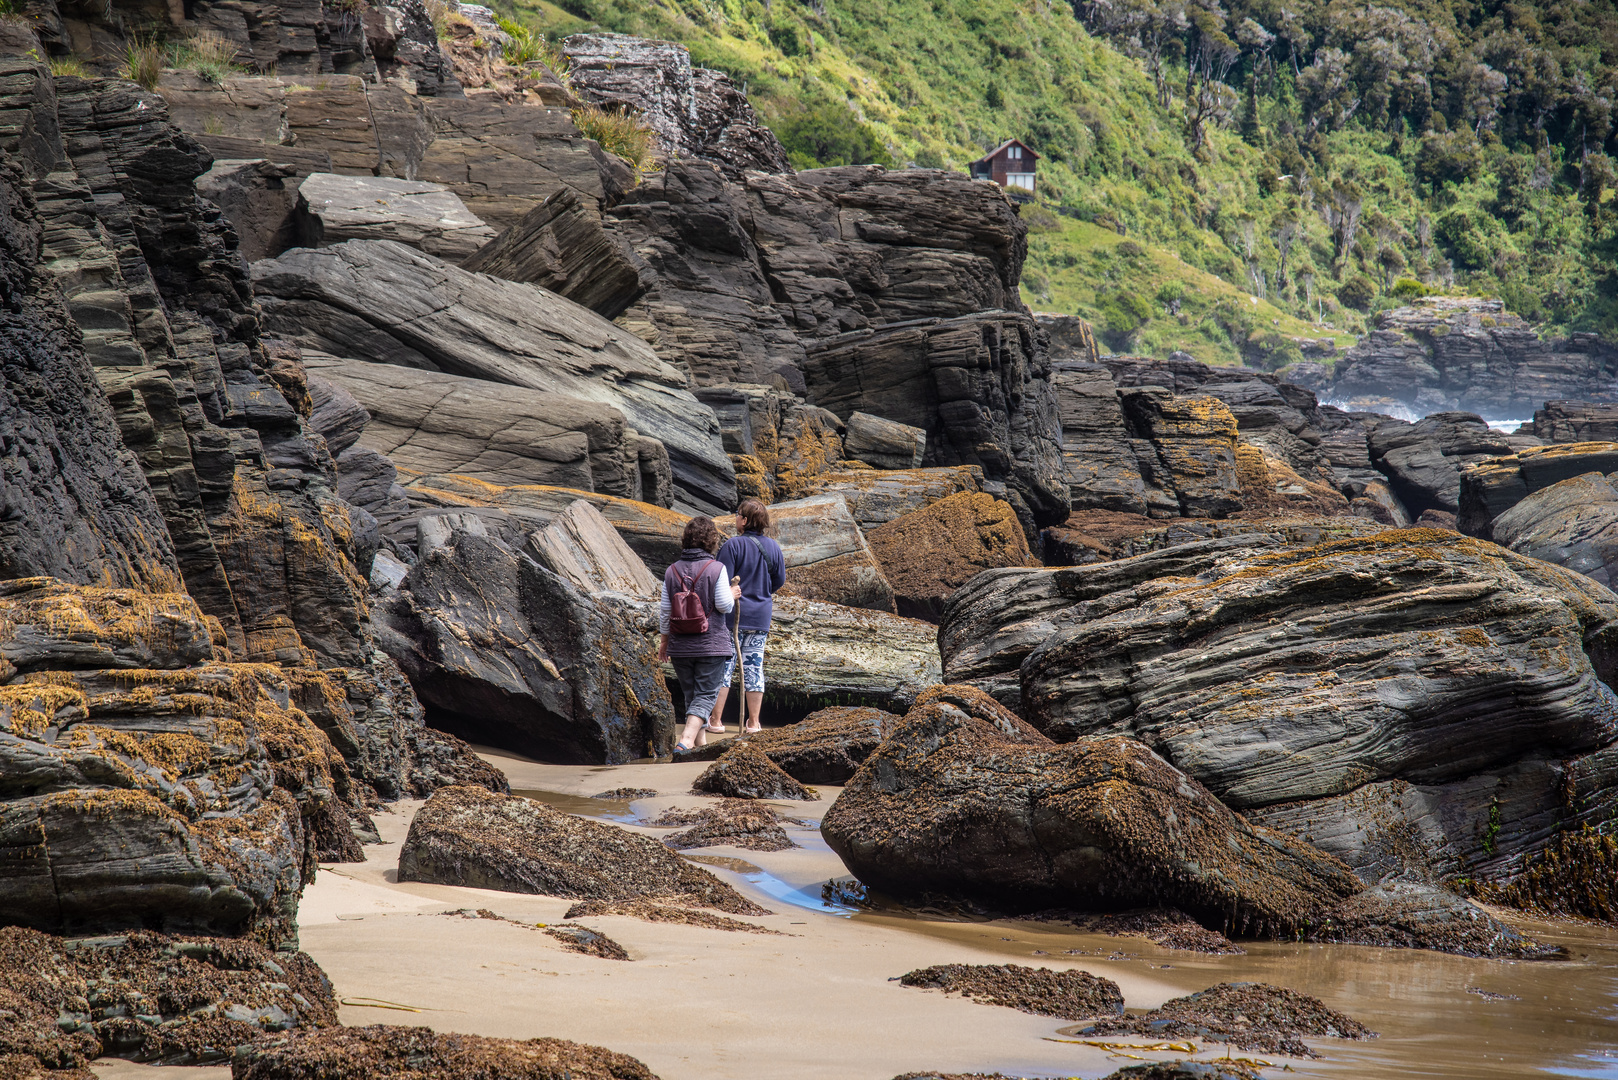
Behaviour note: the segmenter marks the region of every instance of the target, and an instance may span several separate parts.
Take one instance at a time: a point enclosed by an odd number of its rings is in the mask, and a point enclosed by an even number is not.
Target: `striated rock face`
[[[761,914],[760,909],[708,872],[688,862],[650,838],[620,828],[569,815],[524,798],[493,794],[481,788],[451,787],[437,791],[417,813],[400,855],[399,880],[422,881],[589,900],[618,900],[652,896],[685,897],[690,904],[738,914]]]
[[[866,609],[858,609],[777,594],[767,655],[765,709],[774,717],[797,717],[831,705],[865,706],[897,712],[906,710],[920,692],[940,681],[936,628],[927,623]]]
[[[16,161],[0,166],[0,278],[10,301],[0,313],[0,461],[0,577],[56,576],[68,581],[163,588],[177,584],[178,570],[162,516],[135,458],[123,444],[111,410],[101,395],[57,286],[40,265],[42,235],[30,186]]]
[[[1113,735],[1057,747],[977,690],[947,686],[924,696],[856,774],[824,817],[821,832],[857,877],[874,888],[898,895],[940,894],[1027,908],[1057,903],[1106,910],[1170,903],[1211,922],[1263,932],[1304,925],[1334,902],[1358,892],[1361,885],[1341,863],[1279,833],[1250,826],[1202,787],[1135,740]]]
[[[1024,566],[1036,564],[1010,504],[983,494],[957,494],[900,517],[872,531],[868,538],[870,548],[885,577],[892,583],[897,612],[904,616],[937,622],[951,593],[983,570],[1007,566]]]
[[[232,1065],[235,1080],[370,1080],[398,1080],[426,1072],[443,1080],[479,1080],[488,1076],[523,1080],[658,1080],[638,1059],[598,1047],[552,1038],[513,1040],[433,1031],[429,1028],[370,1025],[288,1035],[261,1041],[245,1049]]]
[[[639,499],[643,496],[637,444],[620,411],[612,406],[544,391],[387,364],[311,358],[308,369],[338,385],[370,414],[359,443],[386,456],[396,467],[423,473],[454,473],[498,485],[546,484]]]
[[[785,151],[771,131],[762,124],[745,97],[724,73],[693,67],[688,49],[676,43],[609,34],[576,34],[562,41],[562,50],[569,60],[569,85],[584,101],[634,113],[654,131],[661,151],[671,157],[706,159],[738,176],[750,169],[770,173],[792,172]]]
[[[1329,396],[1354,407],[1424,414],[1465,409],[1495,420],[1524,419],[1543,403],[1555,399],[1618,400],[1618,352],[1592,334],[1575,334],[1570,339],[1544,340],[1521,318],[1505,311],[1500,300],[1436,297],[1377,316],[1376,329],[1337,362]]]
[[[459,197],[440,184],[385,177],[353,177],[327,173],[313,173],[298,185],[298,209],[301,219],[300,247],[325,247],[350,239],[395,241],[458,264],[494,238],[495,232],[469,211]]]
[[[233,1049],[289,1031],[335,1028],[337,1004],[329,981],[307,954],[272,951],[251,941],[204,938],[173,938],[149,931],[72,941],[21,928],[0,927],[0,995],[6,999],[7,1025],[0,1033],[0,1057],[17,1076],[55,1076],[70,1080],[94,1076],[87,1062],[94,1057],[121,1057],[148,1063],[175,1065],[215,1065],[227,1060]]]
[[[1532,423],[1532,434],[1548,443],[1618,442],[1618,403],[1579,401],[1546,401],[1543,408],[1535,410]]]
[[[1407,530],[1292,549],[1231,537],[1071,571],[997,571],[979,578],[952,600],[939,635],[949,677],[1002,687],[1015,669],[1023,708],[1040,728],[1060,740],[1121,732],[1141,739],[1234,808],[1315,843],[1370,878],[1384,874],[1501,876],[1539,848],[1564,806],[1557,783],[1599,792],[1618,732],[1608,646],[1618,608],[1611,593],[1586,578],[1447,531]],[[1576,819],[1604,820],[1614,812],[1605,796],[1578,805]]]
[[[535,284],[593,310],[609,320],[618,316],[656,280],[655,274],[621,237],[604,231],[599,216],[589,211],[575,190],[563,187],[460,264],[469,271]]]
[[[1493,524],[1504,514],[1534,493],[1590,472],[1607,473],[1618,471],[1618,443],[1563,443],[1542,447],[1531,447],[1510,455],[1481,460],[1458,477],[1459,509],[1456,525],[1461,532],[1487,539],[1493,536]]]
[[[1446,412],[1432,414],[1413,424],[1392,420],[1381,423],[1369,434],[1368,444],[1372,462],[1389,477],[1391,488],[1413,516],[1430,509],[1458,513],[1462,474],[1470,467],[1491,458],[1511,454],[1514,449],[1507,437],[1489,428],[1477,414]]]
[[[377,608],[380,643],[405,671],[422,700],[435,711],[434,725],[463,737],[548,760],[615,764],[666,753],[672,744],[673,707],[657,671],[654,612],[639,598],[585,591],[539,561],[543,550],[518,551],[491,535],[475,515],[423,518],[418,562],[398,590]]]
[[[701,512],[717,512],[735,505],[734,470],[720,443],[713,414],[686,392],[684,376],[659,359],[645,344],[589,311],[536,287],[464,272],[402,245],[381,241],[350,241],[329,249],[296,251],[254,265],[252,278],[268,324],[308,347],[357,360],[419,368],[570,396],[616,408],[636,430],[667,447],[677,499]]]

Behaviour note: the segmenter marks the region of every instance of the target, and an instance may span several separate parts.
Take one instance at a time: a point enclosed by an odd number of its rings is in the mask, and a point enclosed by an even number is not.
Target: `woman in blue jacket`
[[[767,508],[756,499],[746,499],[736,508],[736,534],[722,545],[717,556],[731,579],[740,578],[741,594],[736,610],[729,615],[728,624],[733,631],[739,618],[744,692],[747,718],[742,733],[749,734],[761,731],[760,714],[765,687],[763,657],[773,613],[773,594],[786,583],[784,556],[778,543],[764,534],[771,524]],[[706,731],[723,733],[723,716],[736,660],[732,654]]]

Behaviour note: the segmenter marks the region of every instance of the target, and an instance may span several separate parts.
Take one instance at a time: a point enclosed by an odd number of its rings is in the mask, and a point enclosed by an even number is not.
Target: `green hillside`
[[[1158,353],[1177,347],[1209,360],[1281,364],[1297,353],[1284,339],[1359,332],[1370,314],[1430,290],[1501,295],[1514,310],[1555,330],[1592,329],[1618,338],[1618,303],[1614,302],[1611,189],[1618,180],[1607,153],[1618,89],[1618,24],[1611,1],[1553,5],[1402,2],[1404,9],[1260,2],[1230,9],[1138,0],[1071,6],[1034,0],[772,0],[501,0],[507,11],[554,37],[590,27],[682,41],[699,64],[725,70],[741,83],[801,166],[869,161],[958,169],[1006,137],[1019,136],[1043,154],[1025,294],[1033,307],[1087,315],[1114,349]]]

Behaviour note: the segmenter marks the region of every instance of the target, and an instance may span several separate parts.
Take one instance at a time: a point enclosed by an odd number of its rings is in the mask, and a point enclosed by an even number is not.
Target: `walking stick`
[[[738,682],[736,697],[738,704],[738,734],[745,734],[745,678],[743,674],[743,661],[740,640],[740,626],[742,610],[740,596],[735,601],[736,622],[733,632],[733,640],[736,657],[736,671]],[[740,585],[740,578],[738,574],[732,578],[732,586]]]

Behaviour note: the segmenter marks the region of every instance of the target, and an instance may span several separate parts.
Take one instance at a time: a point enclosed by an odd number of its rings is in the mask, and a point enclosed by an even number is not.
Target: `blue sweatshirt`
[[[726,540],[716,556],[726,568],[728,576],[741,578],[740,630],[761,632],[770,630],[773,613],[772,595],[786,583],[786,571],[782,550],[776,541],[752,530]],[[734,614],[729,621],[730,626],[735,627]]]

